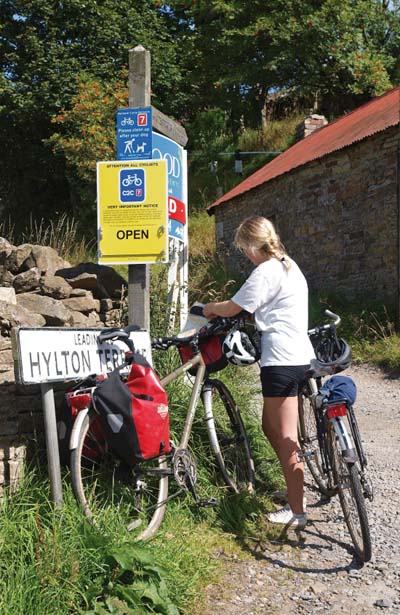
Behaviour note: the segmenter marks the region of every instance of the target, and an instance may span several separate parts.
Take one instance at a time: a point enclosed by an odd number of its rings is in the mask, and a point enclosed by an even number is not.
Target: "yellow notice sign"
[[[99,240],[99,250],[98,263],[103,264],[124,264],[168,262],[168,252],[167,164],[165,160],[138,160],[136,161],[113,161],[97,163],[97,201]]]

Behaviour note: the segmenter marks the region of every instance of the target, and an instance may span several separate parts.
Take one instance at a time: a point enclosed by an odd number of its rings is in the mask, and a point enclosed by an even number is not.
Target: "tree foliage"
[[[113,155],[115,122],[114,115],[126,95],[125,85],[128,50],[140,43],[152,53],[152,103],[167,114],[183,121],[190,135],[189,147],[213,151],[223,143],[237,143],[238,135],[246,129],[261,129],[270,120],[298,110],[313,108],[334,117],[398,84],[400,73],[400,0],[189,0],[154,1],[147,0],[0,0],[2,19],[0,27],[0,206],[8,212],[34,210],[38,217],[51,217],[54,211],[81,211],[86,202],[94,203],[94,161]]]
[[[254,0],[250,3],[237,0],[195,0],[191,2],[173,0],[169,3],[173,19],[188,26],[182,41],[187,50],[188,70],[196,87],[191,111],[195,114],[199,108],[210,106],[223,108],[229,113],[233,127],[237,128],[239,119],[243,117],[247,126],[259,126],[279,98],[289,104],[301,101],[328,113],[345,111],[375,95],[379,95],[397,83],[399,78],[400,24],[399,0],[340,0]]]
[[[77,77],[83,72],[99,79],[113,82],[128,59],[128,50],[140,43],[151,51],[152,59],[153,95],[155,105],[172,113],[182,104],[185,94],[175,48],[163,15],[151,0],[64,0],[0,0],[0,8],[2,16],[0,35],[0,140],[1,144],[0,191],[2,205],[13,212],[17,206],[22,211],[33,209],[40,215],[50,216],[56,207],[67,210],[70,206],[70,190],[62,158],[55,158],[52,152],[44,143],[52,134],[51,118],[69,106],[78,89]]]

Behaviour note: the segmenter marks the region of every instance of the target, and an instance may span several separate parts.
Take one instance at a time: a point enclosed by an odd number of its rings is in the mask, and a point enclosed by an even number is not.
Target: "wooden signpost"
[[[134,324],[146,330],[150,330],[150,274],[149,265],[145,264],[128,266],[128,316],[129,324]],[[151,61],[150,52],[140,45],[129,51],[129,107],[146,107],[151,105]],[[183,146],[187,143],[187,137],[185,129],[179,124],[152,106],[152,114],[153,128]]]

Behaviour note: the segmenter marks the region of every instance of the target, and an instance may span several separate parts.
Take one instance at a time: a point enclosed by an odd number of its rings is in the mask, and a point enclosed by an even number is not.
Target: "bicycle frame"
[[[96,408],[92,401],[92,391],[84,388],[75,389],[77,404],[70,403],[75,418],[70,439],[71,475],[74,494],[89,521],[96,524],[97,504],[104,496],[105,504],[108,497],[108,487],[103,488],[102,482],[108,475],[110,488],[111,498],[107,503],[111,504],[115,487],[118,492],[116,501],[122,512],[126,488],[132,487],[134,498],[126,497],[126,512],[136,518],[126,524],[127,530],[136,529],[144,522],[146,527],[137,535],[137,540],[147,540],[155,534],[161,524],[168,501],[183,491],[190,492],[198,506],[214,506],[218,500],[213,497],[205,499],[198,497],[196,487],[197,475],[195,454],[190,450],[190,440],[200,397],[203,403],[205,423],[211,451],[215,456],[216,466],[226,487],[236,494],[243,488],[252,493],[254,489],[254,463],[244,424],[237,406],[229,390],[222,381],[210,378],[202,352],[199,347],[199,333],[194,329],[175,336],[152,339],[152,349],[166,350],[172,346],[177,348],[190,347],[192,355],[178,367],[159,380],[164,387],[188,373],[193,374],[189,401],[185,406],[184,424],[176,435],[180,442],[172,444],[171,451],[126,468],[112,449],[107,449],[107,442],[102,433],[90,432],[91,426],[97,427]],[[127,344],[131,352],[135,351],[129,344],[129,328],[118,330],[104,330],[101,334],[101,341],[120,339]],[[208,328],[206,337],[213,335],[216,329],[226,328],[232,323],[222,319]],[[179,489],[168,497],[168,485],[170,477],[174,479]],[[102,454],[98,457],[91,457],[92,452],[99,444]],[[94,468],[100,468],[99,480],[95,477]]]
[[[189,371],[192,367],[197,367],[195,379],[192,390],[181,438],[179,444],[179,448],[187,448],[188,443],[196,411],[197,404],[199,399],[204,381],[206,367],[200,352],[200,351],[190,359],[161,379],[162,386],[165,386],[172,382],[182,375]]]

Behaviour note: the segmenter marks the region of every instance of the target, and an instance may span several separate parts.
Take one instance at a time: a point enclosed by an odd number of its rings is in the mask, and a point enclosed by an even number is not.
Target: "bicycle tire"
[[[252,494],[255,490],[255,467],[250,445],[245,426],[238,407],[226,385],[219,380],[208,379],[203,387],[203,400],[206,410],[206,419],[210,442],[220,471],[227,487],[235,493],[246,491]],[[208,415],[207,404],[207,398],[211,403],[212,415]]]
[[[109,449],[103,436],[99,417],[92,408],[83,420],[77,439],[77,447],[71,450],[71,477],[73,492],[88,521],[97,527],[120,522],[130,531],[137,530],[137,540],[147,540],[153,537],[161,525],[165,511],[168,492],[167,459],[163,457],[132,467],[127,466]]]
[[[302,393],[299,396],[299,410],[298,431],[299,443],[307,466],[321,494],[331,498],[336,492],[335,488],[331,485],[331,480],[324,470],[323,458],[318,438],[316,417],[314,407],[310,398]]]
[[[349,462],[344,459],[341,451],[340,444],[333,426],[329,424],[328,431],[331,450],[333,472],[337,483],[339,499],[343,512],[346,524],[348,528],[355,550],[357,556],[361,561],[366,562],[370,560],[372,556],[372,547],[368,516],[359,473],[357,462]]]

